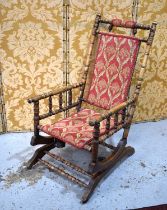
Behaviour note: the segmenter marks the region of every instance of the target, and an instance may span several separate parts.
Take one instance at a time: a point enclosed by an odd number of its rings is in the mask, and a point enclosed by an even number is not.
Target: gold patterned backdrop
[[[19,130],[27,130],[32,129],[32,106],[27,103],[26,99],[34,95],[60,88],[63,84],[63,54],[62,50],[63,38],[63,15],[62,11],[63,5],[63,0],[0,0],[0,61],[2,65],[4,92],[8,131]],[[158,22],[157,30],[146,72],[145,79],[139,99],[137,109],[135,115],[135,121],[141,121],[158,119],[167,117],[167,37],[167,0],[149,0],[147,1],[141,0],[139,6],[138,17],[138,21],[148,24],[154,21]],[[118,17],[127,19],[131,19],[132,0],[89,0],[85,1],[81,0],[71,0],[69,13],[70,27],[69,35],[70,39],[70,46],[69,81],[71,84],[80,81],[82,76],[82,68],[83,58],[85,54],[93,21],[97,12],[100,12],[106,18]],[[46,106],[42,106],[42,111],[46,110]]]
[[[63,82],[62,59],[62,39],[61,41],[62,33],[62,0],[5,0],[0,0],[0,57],[2,65],[2,71],[6,112],[8,131],[17,130],[28,130],[33,127],[32,122],[33,113],[32,112],[32,106],[27,103],[27,98],[45,92],[61,87]],[[46,107],[42,106],[42,111],[46,110]]]

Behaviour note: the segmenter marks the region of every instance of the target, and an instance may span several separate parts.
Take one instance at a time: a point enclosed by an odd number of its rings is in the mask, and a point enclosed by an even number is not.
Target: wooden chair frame
[[[115,21],[101,19],[99,13],[96,17],[91,37],[91,43],[89,49],[87,58],[84,67],[84,73],[83,82],[79,83],[79,84],[66,87],[58,91],[48,93],[29,99],[28,102],[34,104],[34,135],[31,140],[31,145],[33,146],[39,144],[46,144],[38,149],[36,151],[32,158],[29,160],[27,168],[30,169],[35,164],[39,161],[55,172],[65,176],[74,182],[86,188],[86,190],[82,198],[82,203],[87,202],[96,186],[106,173],[114,167],[120,160],[133,154],[135,149],[130,146],[126,147],[128,135],[136,105],[136,104],[140,90],[147,61],[150,51],[156,29],[156,23],[152,23],[152,25],[145,25],[136,23],[133,27],[122,23],[114,22]],[[85,86],[87,76],[95,38],[98,33],[99,26],[101,23],[105,24],[109,26],[109,31],[111,31],[114,26],[118,27],[131,28],[134,36],[138,29],[149,30],[149,35],[147,39],[141,39],[141,42],[146,42],[146,47],[143,60],[141,67],[134,94],[132,98],[116,106],[109,110],[107,114],[103,114],[98,120],[92,121],[89,122],[89,125],[94,127],[92,146],[88,149],[92,155],[92,159],[88,171],[70,162],[59,156],[48,151],[56,147],[64,147],[66,143],[59,141],[61,140],[51,137],[44,137],[39,134],[39,121],[46,118],[56,114],[70,110],[72,108],[76,107],[77,111],[79,111],[82,105]],[[42,159],[42,158],[46,154],[77,171],[78,172],[90,177],[90,181],[88,185],[82,181],[74,176],[68,173],[64,170]],[[116,147],[112,145],[105,142],[105,140],[122,128],[124,129],[123,135]],[[112,150],[112,154],[106,157],[107,158],[101,159],[98,155],[98,149],[100,144]],[[48,100],[49,112],[40,116],[39,112],[39,101],[47,98]],[[101,139],[99,136],[100,132],[99,128],[100,124],[104,120],[106,120],[106,127],[107,135]],[[56,95],[59,97],[59,109],[52,111],[52,96]],[[81,89],[80,90],[80,94],[77,102],[72,102],[72,91],[77,88]],[[68,102],[67,106],[63,106],[63,94],[67,94],[68,98]],[[114,117],[115,128],[111,131],[110,128],[110,118]],[[121,110],[122,121],[121,125],[118,125],[118,117]]]

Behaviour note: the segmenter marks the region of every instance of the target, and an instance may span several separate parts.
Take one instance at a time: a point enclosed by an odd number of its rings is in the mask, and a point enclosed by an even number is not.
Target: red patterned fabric
[[[127,97],[129,89],[131,79],[134,68],[137,55],[140,43],[140,41],[136,38],[128,36],[118,35],[113,34],[109,33],[100,33],[99,42],[96,58],[95,67],[93,74],[92,79],[86,100],[91,104],[100,107],[104,109],[109,109],[112,107],[125,101]]]
[[[90,143],[93,137],[93,131],[94,127],[90,126],[89,125],[89,121],[92,120],[98,119],[101,115],[101,114],[89,109],[83,109],[83,110],[54,124],[50,125],[39,126],[39,129],[44,132],[50,135],[74,146],[79,148],[83,148],[86,144]],[[100,127],[100,136],[104,134],[105,134],[105,128],[106,122],[105,120],[101,122]],[[115,119],[111,118],[110,125],[111,128],[115,127],[114,126],[114,120]]]
[[[111,21],[112,25],[117,27],[120,26],[130,28],[134,28],[136,24],[136,22],[131,20],[128,20],[124,22],[123,20],[119,19],[114,19]]]

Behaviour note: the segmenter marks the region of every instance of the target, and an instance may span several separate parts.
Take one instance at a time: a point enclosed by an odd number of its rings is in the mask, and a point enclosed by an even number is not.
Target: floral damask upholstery
[[[88,87],[87,102],[103,109],[109,109],[114,106],[126,100],[135,63],[136,57],[138,52],[140,41],[136,38],[127,36],[119,35],[114,35],[111,33],[100,33],[98,48],[97,52],[96,57],[95,67],[92,76],[92,81]],[[60,140],[79,148],[83,148],[90,143],[93,138],[93,131],[94,127],[89,126],[89,121],[98,119],[101,115],[101,114],[90,109],[83,109],[77,113],[70,116],[53,124],[49,125],[39,126],[40,130]],[[106,130],[106,119],[100,123],[100,136],[104,135]],[[111,118],[110,129],[114,129],[114,120],[115,119]]]
[[[120,25],[123,26],[130,28],[133,28],[136,24],[136,22],[134,21],[129,20],[125,21],[124,21],[121,19],[116,18],[118,19],[112,19],[111,23],[113,24],[111,25],[118,26]]]
[[[139,39],[133,37],[120,35],[116,35],[111,33],[100,33],[99,42],[96,58],[95,67],[92,77],[91,83],[86,98],[89,103],[96,106],[100,107],[104,109],[109,109],[114,106],[126,100],[129,89],[130,83],[134,68],[136,59],[138,52],[140,43]]]
[[[39,128],[42,131],[60,140],[79,148],[84,148],[85,145],[90,143],[93,137],[93,128],[95,127],[89,126],[89,121],[92,120],[98,119],[101,115],[101,114],[92,110],[88,109],[83,109],[77,113],[58,122],[51,125],[47,124],[48,125],[40,125]],[[104,119],[100,125],[100,136],[101,136],[106,133],[105,132],[105,128],[106,122]],[[110,123],[111,130],[114,126],[114,120],[115,119],[111,118]]]

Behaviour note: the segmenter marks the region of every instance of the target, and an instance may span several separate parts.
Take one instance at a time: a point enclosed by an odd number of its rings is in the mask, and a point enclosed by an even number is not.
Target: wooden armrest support
[[[41,120],[54,115],[58,114],[62,112],[64,112],[70,109],[78,106],[79,102],[76,102],[72,103],[69,107],[68,105],[60,109],[58,109],[54,111],[41,115],[39,115],[39,120]]]
[[[100,122],[108,118],[114,114],[119,112],[119,111],[124,109],[125,108],[129,105],[135,102],[135,99],[130,99],[116,106],[111,109],[110,109],[108,113],[101,116],[98,120],[90,121],[89,120],[89,125],[92,126],[96,126],[94,125],[100,124]]]
[[[84,85],[84,83],[78,83],[80,84],[70,85],[67,87],[65,87],[57,91],[51,91],[47,93],[45,93],[41,95],[36,96],[30,99],[28,99],[28,103],[33,103],[38,101],[42,99],[48,98],[50,96],[59,95],[57,94],[63,93],[76,88],[80,87]]]

